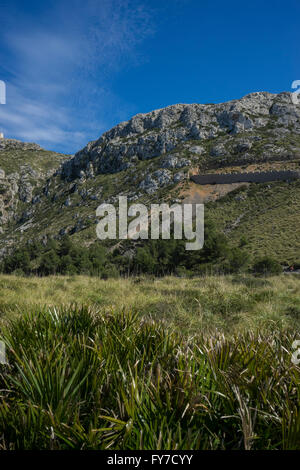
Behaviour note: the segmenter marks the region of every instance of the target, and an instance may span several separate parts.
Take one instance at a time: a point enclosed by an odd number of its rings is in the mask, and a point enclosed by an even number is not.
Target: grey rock
[[[32,204],[36,204],[41,202],[41,200],[40,195],[37,195],[33,197],[32,200]]]
[[[186,179],[185,174],[183,172],[179,172],[175,174],[174,173],[173,179],[174,183],[177,183],[185,179]]]
[[[30,202],[32,198],[33,186],[28,182],[21,182],[19,188],[19,196],[21,201],[26,202]]]
[[[239,153],[245,152],[251,149],[251,148],[253,144],[248,140],[240,140],[242,141],[238,141],[237,145],[235,146],[234,150]]]
[[[181,159],[179,154],[175,154],[173,155],[169,155],[162,159],[161,164],[160,163],[161,168],[171,169],[174,168],[180,168],[191,165],[191,160],[183,158],[182,157]]]
[[[169,170],[165,169],[161,170],[157,170],[151,174],[147,175],[145,179],[139,184],[139,189],[145,190],[144,191],[148,194],[152,194],[156,192],[160,187],[164,187],[170,184],[171,182],[171,174]]]
[[[0,142],[0,151],[15,150],[44,150],[38,144],[32,143],[27,143],[14,139],[1,139]]]
[[[32,210],[28,210],[23,212],[21,217],[20,222],[24,222],[28,220],[32,217],[33,213],[33,211]]]
[[[206,152],[205,151],[203,147],[201,146],[194,146],[196,145],[192,146],[188,148],[190,152],[191,152],[198,155],[201,155]]]
[[[71,200],[69,196],[64,203],[64,204],[66,207],[70,207],[71,205]]]
[[[139,189],[144,190],[147,194],[151,194],[155,193],[158,189],[158,185],[156,181],[149,175],[139,184]]]
[[[169,171],[165,169],[161,170],[158,170],[153,173],[153,176],[158,183],[159,186],[164,186],[168,185],[171,179],[171,175]]]
[[[161,168],[165,168],[169,169],[172,168],[176,168],[176,166],[178,163],[178,157],[174,155],[169,155],[163,159],[160,164]]]
[[[225,148],[223,144],[219,144],[212,147],[210,153],[211,156],[218,157],[222,156],[226,154],[226,152]]]
[[[212,105],[194,104],[178,104],[144,114],[138,114],[128,121],[119,124],[102,135],[98,140],[91,142],[84,148],[76,153],[74,157],[63,164],[61,173],[63,178],[72,179],[90,177],[92,167],[92,174],[107,173],[113,173],[136,167],[136,160],[148,160],[168,153],[180,145],[191,140],[205,140],[214,138],[225,132],[229,136],[233,136],[242,132],[251,132],[277,120],[279,127],[288,124],[293,126],[300,131],[299,119],[300,115],[300,107],[292,104],[290,93],[282,93],[278,95],[262,92],[247,95],[241,99]],[[190,148],[191,153],[202,155],[202,145],[198,146],[194,143]],[[164,168],[174,168],[171,160]],[[225,154],[216,151],[213,156],[221,156]]]

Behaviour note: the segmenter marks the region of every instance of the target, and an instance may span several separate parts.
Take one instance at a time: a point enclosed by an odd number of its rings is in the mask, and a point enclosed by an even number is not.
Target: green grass
[[[238,244],[241,237],[245,236],[248,241],[248,249],[253,258],[268,255],[274,257],[281,263],[287,264],[297,262],[300,257],[300,243],[298,235],[300,228],[299,216],[300,206],[300,183],[298,181],[289,183],[281,182],[262,184],[253,184],[246,188],[242,188],[239,193],[235,192],[226,196],[214,203],[206,204],[206,210],[208,214],[215,222],[219,230],[224,231],[233,243]]]
[[[15,172],[20,170],[21,166],[30,165],[34,170],[47,172],[45,171],[51,170],[58,167],[68,156],[54,152],[45,150],[44,149],[38,150],[25,150],[21,148],[14,149],[10,148],[9,149],[0,151],[0,167],[8,174]]]
[[[7,347],[8,364],[0,366],[0,449],[215,449],[299,449],[300,437],[300,416],[299,409],[300,387],[300,369],[291,362],[291,346],[296,336],[295,332],[277,328],[267,333],[244,333],[229,339],[217,331],[212,335],[200,333],[192,338],[183,336],[162,324],[137,313],[113,310],[105,313],[101,310],[75,306],[66,308],[26,310],[2,328],[1,336]]]
[[[296,275],[282,275],[275,277],[231,276],[208,276],[194,279],[162,278],[101,279],[83,276],[20,277],[1,275],[0,280],[0,339],[6,343],[8,365],[0,365],[0,449],[288,449],[300,449],[300,368],[291,362],[293,341],[299,339],[300,313],[300,278]]]
[[[183,279],[174,277],[156,278],[107,279],[103,280],[96,277],[80,276],[52,276],[43,278],[33,277],[25,278],[14,276],[0,275],[0,319],[4,320],[32,309],[57,306],[66,306],[72,303],[83,304],[98,308],[106,309],[135,311],[161,321],[178,329],[187,335],[202,332],[211,333],[217,329],[227,334],[237,333],[255,329],[270,331],[270,328],[300,328],[300,277],[296,275],[284,275],[267,278],[257,278],[250,276],[209,276],[191,279]]]

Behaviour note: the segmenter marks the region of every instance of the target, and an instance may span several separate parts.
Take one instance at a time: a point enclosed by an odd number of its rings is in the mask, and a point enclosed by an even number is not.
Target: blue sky
[[[254,1],[159,0],[0,0],[0,79],[7,84],[7,103],[0,106],[0,129],[7,137],[36,142],[48,149],[69,153],[73,153],[114,125],[138,113],[143,113],[175,103],[206,103],[227,101],[255,91],[268,91],[274,93],[290,90],[292,80],[300,79],[299,50],[300,2],[296,0],[276,1]]]

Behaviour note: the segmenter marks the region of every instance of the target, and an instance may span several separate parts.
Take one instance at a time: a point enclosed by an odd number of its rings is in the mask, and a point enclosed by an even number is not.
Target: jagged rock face
[[[184,143],[186,148],[191,154],[200,155],[205,151],[200,143],[213,139],[224,134],[226,138],[237,136],[242,133],[250,133],[263,128],[276,121],[279,132],[283,126],[293,128],[293,132],[300,133],[300,106],[292,104],[291,93],[272,94],[265,92],[251,93],[241,99],[219,104],[177,104],[145,114],[138,114],[128,121],[121,123],[102,135],[98,140],[91,142],[74,156],[74,158],[63,165],[62,172],[63,177],[69,179],[103,173],[115,173],[135,166],[136,161],[151,159],[168,153]],[[227,153],[223,143],[218,142],[210,151],[211,157],[221,157]],[[236,152],[244,152],[251,149],[251,142],[244,139],[237,148]],[[195,145],[195,140],[199,140],[199,145]],[[175,165],[170,161],[171,167]]]
[[[40,146],[7,139],[0,140],[0,246],[0,258],[4,251],[23,240],[38,237],[43,240],[49,235],[60,238],[66,234],[77,234],[95,223],[95,209],[102,202],[117,204],[119,195],[127,196],[129,201],[147,200],[158,201],[167,195],[173,200],[190,188],[188,182],[189,174],[208,173],[212,170],[226,168],[225,173],[231,172],[233,167],[246,167],[254,165],[259,172],[261,164],[272,167],[274,160],[284,168],[288,161],[291,169],[298,169],[296,158],[300,156],[300,106],[293,104],[290,93],[272,94],[263,92],[248,95],[241,99],[219,104],[179,104],[145,114],[139,114],[127,122],[121,123],[102,135],[98,140],[91,142],[74,156],[65,156],[43,150]]]
[[[166,186],[172,182],[172,178],[170,172],[166,169],[162,169],[164,170],[158,170],[153,173],[149,175],[140,183],[139,188],[140,189],[144,190],[147,194],[151,194],[156,192],[159,187],[163,187]]]
[[[18,182],[15,174],[13,174],[6,176],[4,170],[0,169],[0,226],[8,221],[12,217],[17,206],[17,202],[16,200],[18,195],[19,189],[21,192],[21,188],[19,188]]]
[[[38,195],[34,195],[34,191],[39,189],[45,182],[49,178],[56,172],[63,160],[62,155],[46,151],[36,143],[27,143],[13,139],[0,139],[0,228],[3,230],[2,226],[17,216],[17,212],[19,204],[38,204],[40,199]],[[21,219],[27,219],[28,211],[21,214]]]
[[[173,154],[175,155],[169,155],[162,160],[160,164],[161,168],[168,168],[166,169],[175,168],[182,168],[182,167],[191,165],[191,160],[182,158],[177,154]]]
[[[27,143],[14,139],[0,139],[0,151],[3,150],[23,150],[21,151],[30,150],[44,150],[38,144],[32,143]]]

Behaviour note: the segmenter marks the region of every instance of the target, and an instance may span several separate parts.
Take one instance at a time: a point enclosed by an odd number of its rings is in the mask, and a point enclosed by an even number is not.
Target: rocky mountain
[[[48,179],[52,177],[62,163],[69,158],[68,156],[45,150],[35,143],[26,143],[12,139],[6,139],[0,138],[0,233],[5,232],[11,223],[13,231],[23,214],[29,214],[32,207],[40,201],[40,191]],[[2,249],[6,247],[1,246]]]
[[[300,106],[292,104],[291,93],[272,94],[265,92],[249,94],[241,99],[218,104],[177,104],[145,114],[138,114],[128,121],[117,125],[71,157],[45,151],[38,146],[5,139],[0,141],[0,239],[2,255],[16,245],[35,238],[46,240],[49,236],[59,238],[68,234],[81,243],[90,244],[95,240],[96,207],[103,202],[117,202],[118,195],[127,195],[129,200],[142,202],[190,200],[206,202],[207,210],[222,230],[237,241],[247,231],[255,253],[266,251],[275,227],[261,222],[271,214],[274,221],[276,207],[281,221],[288,229],[290,249],[282,248],[279,241],[277,252],[280,256],[290,258],[295,257],[300,248],[295,232],[297,213],[300,207],[300,193],[299,182],[277,182],[266,185],[254,184],[214,185],[202,187],[190,181],[189,175],[197,173],[218,172],[261,171],[283,169],[299,170],[300,164]],[[257,224],[262,224],[259,232]],[[293,234],[290,228],[292,222]]]
[[[188,166],[192,163],[210,163],[217,166],[229,161],[235,160],[246,162],[268,159],[291,157],[299,152],[298,140],[287,143],[284,138],[300,134],[300,107],[293,104],[290,93],[282,93],[278,95],[263,92],[250,94],[241,99],[219,104],[178,104],[146,114],[138,114],[127,122],[123,122],[101,136],[98,140],[91,142],[72,159],[64,164],[62,174],[68,179],[74,179],[85,175],[89,177],[101,173],[113,173],[135,168],[137,161],[151,160],[166,155],[160,162],[161,168],[167,169]]]

